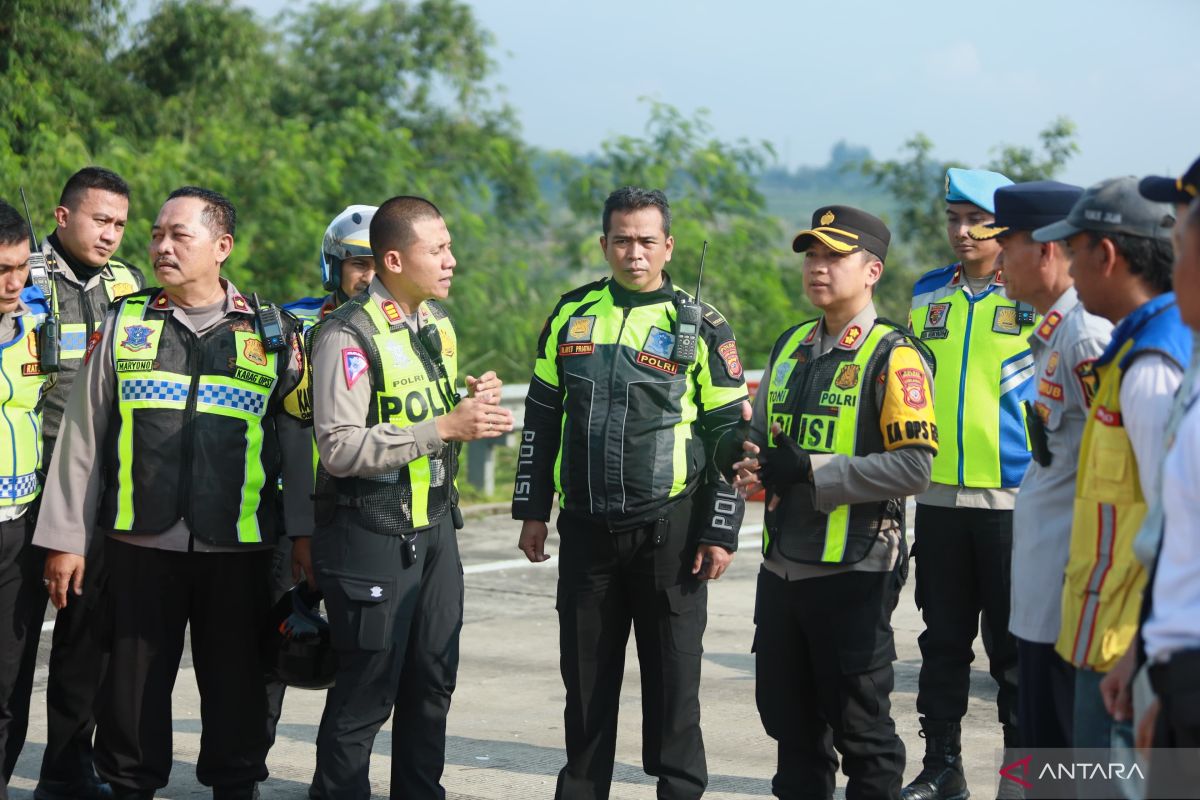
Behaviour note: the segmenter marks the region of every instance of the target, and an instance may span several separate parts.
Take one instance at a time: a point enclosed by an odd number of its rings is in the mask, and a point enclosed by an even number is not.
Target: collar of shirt
[[[23,300],[19,300],[16,310],[0,315],[0,345],[6,345],[16,338],[17,328],[17,319],[32,312]]]
[[[52,259],[56,267],[52,270],[69,282],[83,287],[87,289],[94,285],[98,280],[112,278],[111,266],[107,263],[94,272],[86,282],[80,280],[73,265],[78,263],[66,254],[56,235],[52,233],[43,240],[42,248],[48,259]]]
[[[624,288],[611,277],[607,279],[607,284],[616,306],[632,308],[666,302],[673,302],[675,290],[669,275],[665,270],[662,274],[662,283],[660,287],[648,292],[634,292]]]
[[[226,316],[233,314],[241,314],[253,316],[254,312],[249,302],[230,281],[221,277],[220,282],[225,291],[223,311]],[[191,326],[186,313],[170,297],[165,290],[160,289],[150,302],[149,307],[157,311],[169,311],[175,319],[190,328]]]
[[[873,326],[877,318],[876,308],[872,299],[834,336],[825,328],[826,321],[823,316],[817,326],[817,334],[814,340],[814,350],[818,357],[832,350],[835,346],[841,349],[854,350],[858,348],[865,339],[865,335]]]
[[[423,309],[425,300],[415,308],[411,309],[411,313],[407,314],[399,301],[394,298],[377,275],[372,281],[367,291],[370,301],[377,304],[393,327],[404,324],[414,331],[429,320],[429,312]]]

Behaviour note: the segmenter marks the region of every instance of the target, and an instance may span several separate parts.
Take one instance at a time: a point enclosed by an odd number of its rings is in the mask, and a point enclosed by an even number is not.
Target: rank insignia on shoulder
[[[853,347],[862,335],[862,328],[858,325],[851,325],[844,333],[838,343],[840,347],[849,349]]]
[[[1052,334],[1062,319],[1061,313],[1056,310],[1049,313],[1038,327],[1036,331],[1036,335],[1045,342],[1049,342]]]
[[[710,325],[714,327],[718,327],[722,325],[726,322],[723,316],[713,308],[706,308],[703,314],[703,318]]]
[[[380,301],[380,307],[389,323],[393,326],[399,324],[402,320],[402,314],[396,303],[391,299]]]
[[[992,328],[993,332],[1015,335],[1020,333],[1020,326],[1016,307],[1012,306],[1001,306],[996,308]]]

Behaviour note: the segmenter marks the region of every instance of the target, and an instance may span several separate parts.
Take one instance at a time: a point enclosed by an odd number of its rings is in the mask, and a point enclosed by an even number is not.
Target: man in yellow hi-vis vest
[[[30,543],[36,512],[36,501],[41,489],[40,469],[43,462],[41,434],[43,398],[46,384],[37,346],[38,326],[49,308],[36,286],[22,291],[28,275],[31,250],[30,230],[16,209],[0,199],[0,414],[6,423],[0,426],[0,800],[8,800],[7,786],[25,741],[39,636],[45,606],[44,591],[39,579],[43,554]]]
[[[915,524],[916,600],[927,626],[919,639],[922,656],[917,704],[926,745],[923,770],[904,792],[912,800],[945,800],[967,792],[960,759],[959,723],[967,708],[973,642],[981,626],[991,674],[998,685],[997,704],[1007,743],[1016,743],[1017,647],[1008,629],[1013,510],[1016,493],[1030,459],[1022,401],[1034,375],[1034,358],[1027,339],[1037,319],[1032,307],[1007,298],[1002,272],[997,269],[998,243],[970,239],[970,228],[994,221],[994,191],[1012,183],[1003,175],[982,170],[949,169],[946,179],[947,238],[960,261],[925,274],[914,286],[910,319],[913,332],[932,350],[936,359],[935,402],[940,441],[929,490],[918,497]]]
[[[83,594],[89,539],[103,535],[110,584],[111,656],[97,706],[96,768],[118,800],[150,798],[169,781],[171,766],[171,694],[188,628],[200,692],[203,730],[196,777],[213,789],[214,800],[251,800],[258,780],[266,779],[266,693],[259,645],[270,602],[267,577],[278,528],[278,479],[284,471],[284,506],[289,534],[306,534],[311,527],[311,435],[303,420],[291,415],[282,399],[304,380],[305,368],[298,322],[247,297],[219,275],[234,246],[236,212],[227,197],[208,189],[188,185],[172,192],[151,228],[150,256],[160,288],[128,295],[111,309],[69,399],[33,542],[48,549],[45,578],[55,607]]]
[[[463,608],[463,577],[456,536],[462,525],[455,482],[457,442],[501,436],[512,428],[511,412],[499,406],[501,384],[494,372],[465,377],[469,397],[457,397],[458,340],[441,302],[449,294],[456,264],[449,230],[438,208],[422,197],[398,196],[383,202],[370,222],[370,244],[377,271],[369,287],[328,314],[313,333],[314,425],[319,455],[316,518],[310,559],[328,610],[331,638],[339,663],[335,685],[329,691],[317,741],[317,764],[313,795],[326,800],[355,800],[371,795],[368,772],[377,731],[393,712],[391,797],[444,797],[440,782],[445,756],[446,720],[456,679]]]
[[[48,294],[51,314],[56,318],[60,334],[59,367],[46,394],[44,438],[47,462],[53,450],[68,395],[81,366],[90,340],[98,335],[110,302],[144,288],[145,280],[140,269],[116,257],[127,223],[130,189],[118,174],[94,165],[75,172],[65,183],[55,214],[56,229],[42,242],[48,265],[44,275],[31,275],[32,282]],[[106,571],[103,567],[104,537],[94,537],[89,558],[88,584],[82,596],[74,597],[55,616],[46,692],[47,740],[35,795],[38,800],[91,800],[108,796],[97,780],[92,765],[95,694],[101,681],[102,648],[96,616],[105,596]]]
[[[804,253],[805,292],[822,317],[790,328],[777,341],[755,401],[746,459],[737,464],[739,488],[752,493],[760,480],[769,492],[755,614],[756,698],[764,728],[778,743],[778,764],[771,788],[778,798],[832,796],[837,759],[828,746],[829,731],[850,777],[846,797],[898,798],[906,756],[889,711],[895,651],[890,619],[907,572],[903,498],[926,489],[938,443],[929,368],[916,341],[901,327],[878,318],[871,295],[882,273],[891,234],[879,218],[848,206],[825,206],[814,212],[811,229],[798,233],[792,249]]]
[[[1135,177],[1109,179],[1087,189],[1065,220],[1033,232],[1036,241],[1065,240],[1071,252],[1071,270],[1084,308],[1117,324],[1107,348],[1086,374],[1077,376],[1095,391],[1081,445],[1070,552],[1062,595],[1062,618],[1056,651],[1076,667],[1073,747],[1109,747],[1114,735],[1132,745],[1129,722],[1116,722],[1106,709],[1099,689],[1102,679],[1128,649],[1136,632],[1147,573],[1133,553],[1133,540],[1147,511],[1146,497],[1157,497],[1158,468],[1164,449],[1164,432],[1191,348],[1189,332],[1182,323],[1172,290],[1172,208],[1140,196]]]

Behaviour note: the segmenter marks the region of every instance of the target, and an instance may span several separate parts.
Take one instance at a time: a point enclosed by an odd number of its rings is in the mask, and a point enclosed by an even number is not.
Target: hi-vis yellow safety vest
[[[1130,646],[1137,629],[1146,573],[1131,547],[1147,509],[1139,477],[1138,463],[1126,430],[1120,398],[1121,380],[1137,356],[1150,351],[1164,354],[1182,368],[1190,345],[1187,328],[1182,324],[1171,292],[1154,299],[1126,318],[1114,331],[1112,341],[1092,369],[1078,378],[1096,389],[1081,443],[1070,552],[1062,594],[1062,621],[1056,649],[1060,657],[1076,666],[1107,672]]]
[[[8,435],[0,437],[0,506],[22,505],[33,501],[40,492],[41,482],[38,473],[43,458],[42,419],[39,405],[46,379],[40,368],[36,329],[39,317],[29,312],[15,318],[17,332],[14,339],[0,346],[0,415],[4,423],[0,430]]]
[[[372,392],[366,425],[387,424],[404,427],[451,412],[455,402],[452,389],[457,382],[457,341],[451,322],[440,305],[430,300],[418,307],[419,325],[436,325],[441,341],[441,356],[447,375],[442,380],[434,363],[406,322],[395,300],[381,300],[366,291],[333,310],[325,319],[338,318],[359,339],[363,349],[344,349],[342,355],[343,378],[349,385],[358,380],[369,380]],[[456,464],[453,445],[447,444],[438,454],[422,456],[394,471],[379,475],[335,478],[318,465],[318,494],[331,484],[340,504],[357,508],[363,521],[380,534],[402,534],[436,524],[451,510]],[[312,338],[319,340],[324,323],[318,323]]]
[[[273,414],[278,406],[275,390],[287,355],[267,351],[255,325],[254,307],[239,295],[234,296],[233,313],[199,337],[174,320],[166,295],[154,289],[126,297],[118,308],[109,356],[116,376],[116,414],[106,442],[106,484],[99,509],[102,527],[125,533],[159,533],[183,518],[193,535],[209,543],[225,545],[271,543],[277,535],[276,499],[281,461]],[[290,316],[285,318],[285,333],[289,339],[294,332]]]
[[[1007,298],[1000,272],[986,290],[975,296],[968,293],[960,264],[929,272],[915,284],[910,321],[912,331],[928,346],[936,358],[935,396],[941,448],[933,463],[932,482],[942,484],[978,488],[1018,488],[1031,457],[1022,401],[1037,369],[1026,335],[1038,319],[1032,309]]]

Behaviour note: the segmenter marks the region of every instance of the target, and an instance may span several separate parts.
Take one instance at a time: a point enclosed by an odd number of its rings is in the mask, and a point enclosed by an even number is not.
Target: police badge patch
[[[149,338],[153,332],[152,328],[142,325],[125,326],[126,337],[119,345],[127,350],[136,352],[141,350],[148,349],[151,345]]]
[[[916,410],[920,410],[926,407],[927,401],[925,390],[925,375],[921,370],[913,368],[903,368],[894,372],[902,385],[905,404]]]
[[[859,382],[861,367],[857,364],[848,363],[842,366],[835,379],[834,384],[837,388],[845,390],[853,388]]]
[[[1018,321],[1017,311],[1016,307],[1010,306],[1001,306],[996,308],[994,318],[992,329],[995,332],[1015,335],[1020,333],[1020,325]]]
[[[368,371],[369,362],[364,352],[357,348],[346,348],[342,350],[344,373],[347,389],[352,388],[359,378]]]
[[[591,340],[596,317],[594,316],[573,316],[568,320],[567,332],[565,341],[570,343],[577,342],[586,342]]]
[[[926,328],[944,328],[948,315],[949,303],[934,303],[929,306],[926,321]]]
[[[729,340],[719,345],[717,349],[719,354],[723,361],[727,375],[734,380],[739,380],[743,374],[743,369],[737,349],[735,340]]]
[[[794,364],[789,361],[784,361],[776,366],[772,382],[778,385],[784,384],[789,376]]]
[[[670,333],[657,327],[652,326],[647,337],[643,347],[643,351],[662,358],[670,358],[674,348],[675,337]]]
[[[264,345],[262,341],[256,338],[250,338],[245,341],[243,349],[243,354],[248,361],[260,366],[265,366],[267,363],[267,357]]]

